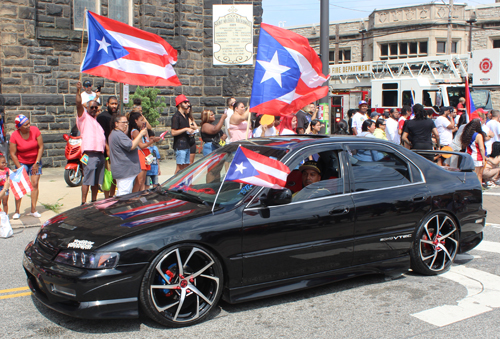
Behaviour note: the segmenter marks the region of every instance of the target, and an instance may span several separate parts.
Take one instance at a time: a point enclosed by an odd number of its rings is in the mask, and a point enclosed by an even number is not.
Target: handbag
[[[102,186],[102,190],[104,191],[108,191],[112,188],[111,187],[113,180],[112,172],[109,170],[105,168],[104,177]]]
[[[220,132],[214,137],[213,137],[212,141],[213,149],[217,149],[225,145],[225,141],[223,140],[221,140],[221,136]]]
[[[5,212],[0,212],[0,237],[3,238],[8,238],[12,236],[13,235],[13,231],[8,217]]]

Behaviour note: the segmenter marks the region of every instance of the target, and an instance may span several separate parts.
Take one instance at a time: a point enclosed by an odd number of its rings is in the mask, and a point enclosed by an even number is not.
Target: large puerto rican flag
[[[24,167],[22,166],[15,171],[11,171],[9,176],[10,180],[10,187],[14,195],[15,200],[19,200],[25,195],[33,190],[31,182],[29,177]]]
[[[257,59],[254,74],[252,93],[250,101],[250,111],[260,114],[280,115],[295,113],[308,104],[328,95],[328,87],[323,85],[328,78],[322,74],[322,63],[316,52],[309,44],[308,40],[304,37],[288,30],[263,23],[261,25],[257,55]]]
[[[242,183],[279,189],[285,187],[288,174],[290,173],[290,169],[280,161],[268,157],[240,146],[237,150],[227,172],[225,179],[227,181],[234,181]]]
[[[151,86],[180,86],[181,84],[172,66],[177,62],[177,51],[158,35],[141,30],[115,20],[104,17],[88,11],[86,17],[88,37],[88,44],[85,58],[81,66],[81,72],[106,78],[115,81],[134,85]]]

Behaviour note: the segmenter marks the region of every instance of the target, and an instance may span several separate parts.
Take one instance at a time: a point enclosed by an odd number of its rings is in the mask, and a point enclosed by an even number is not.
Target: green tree
[[[130,96],[128,105],[126,103],[126,107],[133,107],[133,100],[137,98],[141,99],[142,103],[142,111],[144,116],[153,128],[159,124],[160,113],[159,112],[161,108],[166,107],[165,98],[157,97],[160,90],[156,88],[148,87],[144,88],[144,89],[138,86],[135,92]]]

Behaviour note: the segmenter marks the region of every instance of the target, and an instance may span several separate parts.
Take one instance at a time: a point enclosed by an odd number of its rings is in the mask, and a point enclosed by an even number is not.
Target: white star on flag
[[[242,174],[243,174],[243,171],[247,168],[243,166],[243,162],[240,164],[236,164],[236,168],[237,167],[235,171],[235,172],[239,172],[238,171]]]
[[[108,54],[108,46],[112,45],[108,43],[107,43],[104,36],[103,37],[101,41],[100,41],[96,39],[96,41],[99,45],[99,47],[98,51],[103,50]]]
[[[278,55],[277,50],[272,58],[271,62],[260,60],[256,61],[265,69],[265,73],[260,83],[262,83],[269,79],[274,78],[281,88],[282,84],[281,74],[289,70],[291,68],[279,64]]]

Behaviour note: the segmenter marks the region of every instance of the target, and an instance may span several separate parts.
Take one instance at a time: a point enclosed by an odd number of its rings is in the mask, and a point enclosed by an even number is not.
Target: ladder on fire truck
[[[461,82],[463,77],[467,77],[468,71],[469,54],[463,54],[461,55],[455,54],[453,55],[447,55],[428,57],[400,59],[394,60],[385,60],[357,63],[330,65],[330,80],[329,84],[331,89],[342,89],[358,87],[369,87],[372,79],[408,79],[424,77],[436,82]]]

